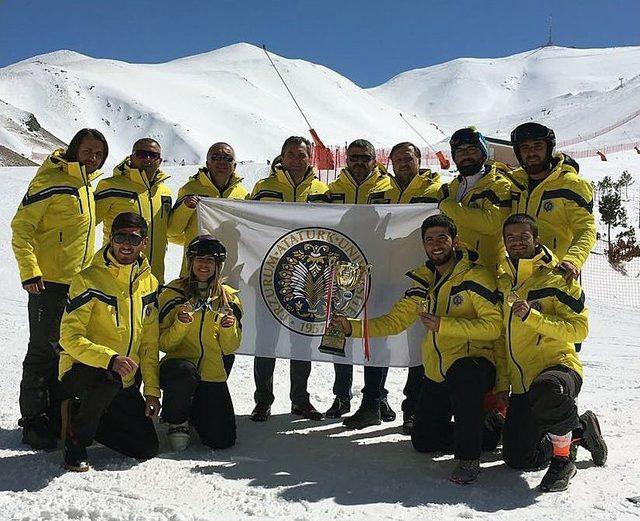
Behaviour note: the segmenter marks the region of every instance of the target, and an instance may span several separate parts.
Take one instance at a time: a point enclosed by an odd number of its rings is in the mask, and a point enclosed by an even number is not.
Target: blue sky
[[[549,15],[553,15],[553,38],[556,45],[583,47],[640,45],[640,0],[574,1],[555,0],[511,1],[424,0],[350,1],[207,0],[198,2],[191,0],[82,0],[0,0],[0,67],[38,54],[67,48],[95,57],[113,58],[133,62],[159,62],[207,51],[242,41],[266,46],[282,56],[308,60],[328,66],[364,87],[374,86],[405,70],[431,65],[459,57],[498,57],[532,49],[546,42]]]

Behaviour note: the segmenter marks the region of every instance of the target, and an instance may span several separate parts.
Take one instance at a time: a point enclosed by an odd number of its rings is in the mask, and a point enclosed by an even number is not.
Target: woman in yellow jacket
[[[203,444],[215,449],[222,449],[235,445],[236,431],[234,409],[226,382],[227,376],[222,355],[233,353],[240,346],[242,307],[235,289],[222,284],[221,272],[226,253],[224,246],[211,236],[197,236],[187,247],[188,275],[173,281],[164,288],[160,296],[160,349],[167,354],[161,362],[160,383],[163,390],[163,419],[169,424],[168,437],[171,445],[175,451],[185,450],[189,443],[189,422],[195,427]]]
[[[55,433],[59,433],[58,353],[57,349],[61,320],[72,277],[91,264],[94,251],[95,205],[92,184],[108,155],[108,145],[103,135],[96,129],[83,129],[73,137],[67,149],[55,150],[44,162],[31,182],[12,221],[12,246],[18,265],[23,288],[29,293],[28,309],[30,337],[24,361],[19,400],[22,419],[18,422],[23,428],[22,441],[35,449],[52,449],[56,446]]]

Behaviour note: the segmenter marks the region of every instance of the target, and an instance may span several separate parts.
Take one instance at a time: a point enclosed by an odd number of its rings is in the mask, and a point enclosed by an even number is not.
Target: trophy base
[[[338,356],[346,357],[345,348],[346,341],[344,336],[337,335],[325,334],[322,338],[321,344],[318,349],[321,353]]]
[[[346,357],[346,354],[343,347],[342,349],[329,347],[321,345],[319,348],[319,351],[324,354]]]

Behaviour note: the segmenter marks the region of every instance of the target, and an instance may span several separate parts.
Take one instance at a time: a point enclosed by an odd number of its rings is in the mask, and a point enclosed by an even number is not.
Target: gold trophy
[[[329,307],[330,318],[329,323],[323,336],[319,348],[320,352],[344,357],[346,338],[342,328],[334,322],[333,316],[337,314],[343,315],[354,296],[354,292],[359,285],[365,281],[365,277],[369,276],[371,266],[342,261],[338,261],[334,265],[332,272],[333,276],[333,280],[328,281],[332,286],[330,293],[331,297],[327,303]]]
[[[430,310],[430,296],[431,295],[427,294],[421,303],[421,307],[420,312],[424,314],[428,314],[430,313],[429,308]]]

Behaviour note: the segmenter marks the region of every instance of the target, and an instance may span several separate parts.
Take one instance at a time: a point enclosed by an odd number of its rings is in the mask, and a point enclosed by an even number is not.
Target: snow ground
[[[544,472],[520,473],[506,468],[497,452],[483,455],[481,480],[475,485],[460,487],[447,481],[452,465],[450,456],[433,458],[413,452],[409,439],[400,434],[400,405],[407,370],[391,368],[387,384],[390,404],[398,413],[398,421],[357,432],[344,431],[339,421],[312,422],[296,419],[289,414],[287,361],[276,364],[274,417],[266,424],[254,424],[248,417],[253,405],[252,358],[239,355],[229,382],[238,419],[238,445],[227,451],[211,451],[195,443],[180,456],[164,450],[157,458],[140,464],[97,445],[88,450],[94,469],[82,475],[63,472],[60,452],[34,453],[20,444],[18,393],[22,362],[28,337],[26,293],[22,291],[10,246],[10,221],[32,175],[34,168],[0,168],[5,190],[0,215],[0,279],[5,284],[0,299],[0,341],[4,354],[0,370],[0,520],[183,521],[219,519],[264,519],[287,518],[302,520],[349,519],[476,519],[507,520],[640,519],[640,506],[627,502],[625,497],[640,494],[640,385],[636,376],[640,371],[640,310],[629,310],[603,301],[591,300],[591,334],[582,351],[586,379],[579,403],[581,410],[592,409],[598,414],[611,452],[606,468],[594,467],[583,449],[579,453],[578,472],[568,493],[541,495],[536,488]],[[333,369],[329,364],[315,363],[309,382],[311,401],[324,411],[332,402]],[[170,168],[174,192],[196,168]],[[168,255],[169,277],[178,271],[180,251],[172,246]],[[353,405],[359,403],[362,369],[356,368]],[[259,169],[247,166],[247,180],[257,177]],[[596,162],[590,168],[594,179],[602,175]],[[620,156],[620,162],[631,162],[633,156]]]

